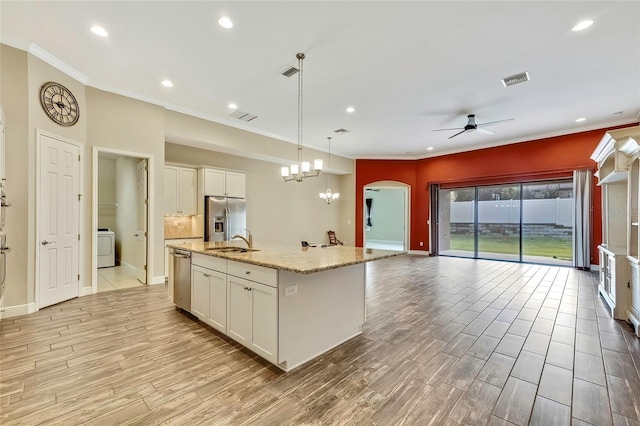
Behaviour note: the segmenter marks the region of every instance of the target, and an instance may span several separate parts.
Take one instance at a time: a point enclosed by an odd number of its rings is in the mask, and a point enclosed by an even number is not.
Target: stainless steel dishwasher
[[[173,269],[173,301],[176,306],[188,312],[191,312],[191,253],[189,252],[172,249],[170,254],[171,256]]]

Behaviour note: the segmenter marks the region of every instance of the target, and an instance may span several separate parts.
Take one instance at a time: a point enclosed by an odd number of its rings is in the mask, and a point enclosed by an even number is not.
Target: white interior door
[[[143,284],[147,284],[147,276],[146,272],[147,266],[147,207],[148,203],[147,198],[148,194],[147,175],[147,160],[145,159],[137,163],[137,225],[135,237],[136,237],[136,278]]]
[[[39,243],[39,272],[38,276],[39,308],[55,304],[79,296],[79,172],[79,154],[80,148],[76,145],[39,133],[40,177],[40,190],[38,203]]]

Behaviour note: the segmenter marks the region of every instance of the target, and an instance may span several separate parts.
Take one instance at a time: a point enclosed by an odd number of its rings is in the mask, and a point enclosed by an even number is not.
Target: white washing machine
[[[97,236],[98,260],[97,258],[98,268],[109,267],[115,267],[115,233],[107,228],[102,229],[98,229]]]

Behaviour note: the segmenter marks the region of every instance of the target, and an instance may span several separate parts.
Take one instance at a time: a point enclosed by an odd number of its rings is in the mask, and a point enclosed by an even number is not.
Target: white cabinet
[[[625,253],[616,253],[603,246],[599,246],[600,260],[600,275],[599,292],[603,297],[609,306],[613,317],[617,319],[626,319],[628,298],[628,289],[627,284],[629,280],[629,266],[626,259]]]
[[[227,289],[226,260],[204,255],[192,254],[192,265],[191,288],[192,292],[191,307],[191,313],[201,320],[222,333],[227,334]]]
[[[277,289],[273,287],[230,275],[228,275],[228,288],[229,292],[228,307],[228,336],[245,346],[272,363],[277,363],[277,346],[278,342],[277,335]]]
[[[3,110],[0,106],[0,185],[4,186],[6,182],[5,165],[5,130]]]
[[[228,336],[232,338],[274,364],[278,364],[278,275],[277,270],[239,262],[228,261],[227,269],[228,301],[227,321],[228,327]]]
[[[191,313],[212,327],[223,333],[227,334],[227,276],[223,273],[194,265],[192,268],[192,309]]]
[[[169,215],[173,215],[177,214],[184,215],[193,215],[197,214],[197,195],[198,191],[197,178],[197,170],[192,168],[179,167],[175,166],[165,166],[164,175],[164,214]]]
[[[207,168],[200,169],[202,186],[202,196],[222,196],[238,198],[245,198],[245,174],[236,172],[213,169]]]

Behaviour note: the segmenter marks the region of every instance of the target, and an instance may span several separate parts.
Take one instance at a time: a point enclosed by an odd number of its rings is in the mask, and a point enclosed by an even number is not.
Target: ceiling
[[[332,136],[332,152],[351,158],[421,158],[636,122],[640,111],[640,1],[613,1],[317,1],[143,2],[121,1],[100,2],[4,1],[0,3],[0,41],[29,51],[72,74],[86,85],[159,104],[171,109],[295,143],[297,135],[297,77],[287,78],[279,74],[296,63],[295,54],[304,52],[304,145],[327,151],[327,136]],[[479,123],[514,118],[489,128],[496,134],[466,133],[448,140],[455,131],[434,133],[432,129],[464,127],[471,112]],[[500,78],[527,71],[531,81],[504,88]],[[248,123],[230,117],[229,103],[236,103],[240,110],[259,116]],[[594,21],[592,26],[578,33],[570,28],[586,18]],[[216,21],[225,14],[235,23],[232,29],[223,29]],[[110,36],[98,37],[89,30],[92,25],[102,25]],[[168,88],[159,83],[169,78],[175,86]],[[349,105],[356,109],[352,114],[344,111]],[[342,127],[350,133],[333,133]]]

